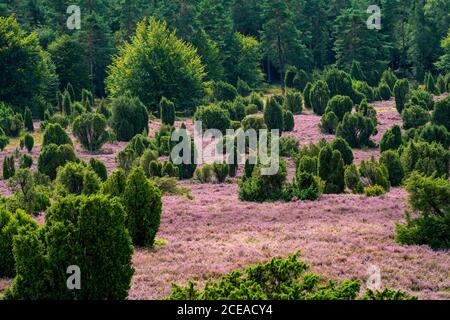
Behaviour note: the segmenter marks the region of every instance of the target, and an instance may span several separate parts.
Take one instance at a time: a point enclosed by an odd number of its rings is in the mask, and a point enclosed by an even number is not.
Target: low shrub
[[[378,90],[380,97],[383,101],[386,101],[391,99],[392,95],[391,89],[389,87],[386,83],[382,82],[379,85]]]
[[[2,172],[4,181],[5,180],[7,180],[14,176],[15,172],[15,160],[13,155],[9,156],[6,156],[3,160],[3,168],[2,166],[3,171]]]
[[[163,97],[160,102],[160,109],[161,121],[163,125],[166,125],[173,126],[175,122],[175,107],[174,103],[167,99],[168,98]]]
[[[204,129],[215,129],[221,131],[224,135],[226,132],[226,130],[230,128],[230,120],[229,113],[216,104],[211,104],[213,105],[199,107],[196,112],[194,116],[194,121],[202,121],[202,125]]]
[[[353,163],[354,158],[352,149],[351,148],[347,142],[343,139],[339,137],[336,138],[336,139],[331,142],[331,147],[333,150],[337,150],[340,152],[343,159],[345,165],[349,165]]]
[[[430,144],[424,141],[417,141],[411,140],[404,148],[400,157],[405,173],[406,177],[414,171],[417,171],[428,176],[436,175],[448,177],[450,156],[450,151],[439,144],[435,142]]]
[[[417,105],[422,107],[426,110],[432,111],[434,108],[434,101],[433,97],[429,92],[419,89],[417,90],[412,91],[411,96],[411,102],[413,105]]]
[[[330,99],[328,102],[325,113],[332,112],[336,115],[340,122],[341,121],[342,121],[345,114],[349,112],[351,113],[353,108],[353,102],[350,97],[346,96],[337,95]]]
[[[73,124],[73,132],[75,136],[86,150],[91,151],[91,152],[100,150],[104,144],[108,141],[109,136],[107,130],[107,124],[106,120],[104,116],[98,113],[87,113],[81,115],[76,118]]]
[[[375,197],[383,195],[386,193],[385,189],[381,186],[377,185],[373,185],[375,186],[372,186],[364,188],[364,194],[369,197]]]
[[[394,291],[386,289],[382,292],[367,290],[363,296],[359,297],[361,285],[358,280],[346,280],[339,282],[323,278],[316,274],[308,272],[310,266],[298,260],[298,255],[292,255],[287,258],[274,258],[270,261],[247,267],[244,271],[234,271],[215,281],[209,280],[202,290],[198,290],[195,282],[190,282],[184,287],[174,285],[169,300],[278,300],[354,300],[358,298],[369,300],[399,300],[416,299],[401,291]]]
[[[409,84],[407,80],[397,80],[394,87],[394,93],[396,104],[397,111],[401,114],[405,106],[409,100],[410,89]]]
[[[322,116],[320,125],[319,126],[321,130],[322,133],[327,134],[335,134],[338,126],[339,124],[339,120],[335,113],[331,111],[326,113]]]
[[[140,246],[153,247],[156,235],[159,229],[161,212],[162,208],[161,192],[151,181],[147,179],[142,168],[138,166],[128,176],[123,195],[123,201],[127,215],[126,224],[129,232],[134,244]]]
[[[345,139],[352,148],[370,147],[373,146],[373,142],[369,138],[376,133],[376,127],[373,122],[371,118],[366,117],[358,113],[354,114],[346,113],[344,117],[342,122],[338,125],[337,132],[337,136]]]
[[[391,186],[395,187],[401,185],[402,181],[404,177],[404,172],[398,152],[393,150],[389,150],[381,153],[380,164],[384,165],[388,172],[388,178]]]
[[[427,177],[415,171],[406,181],[405,185],[409,195],[409,202],[411,209],[419,214],[416,218],[412,218],[409,212],[405,213],[406,220],[405,224],[397,223],[396,230],[395,238],[398,243],[409,245],[428,245],[434,249],[450,249],[450,203],[448,200],[450,197],[450,184],[448,180],[443,178]]]
[[[405,108],[402,113],[403,123],[403,127],[407,130],[413,128],[418,128],[422,126],[423,126],[430,121],[430,116],[427,110],[426,111],[423,107],[414,105],[410,105]]]
[[[312,109],[318,115],[323,115],[324,113],[331,95],[330,90],[326,82],[319,80],[311,87],[309,102]]]
[[[441,125],[445,126],[448,131],[450,132],[450,96],[446,97],[446,98],[435,103],[435,107],[433,112],[432,115],[432,122],[437,125]]]
[[[387,130],[383,136],[380,143],[380,148],[381,152],[383,152],[389,150],[397,150],[402,144],[402,135],[400,127],[398,125],[394,125],[391,129]]]
[[[281,137],[279,141],[280,145],[280,155],[284,157],[291,157],[296,153],[299,151],[299,147],[300,143],[299,143],[298,139],[297,139],[293,137],[283,137],[285,136]]]
[[[286,91],[284,107],[288,110],[292,112],[294,114],[298,114],[302,113],[303,107],[303,97],[302,95],[299,91],[291,90]]]
[[[95,172],[102,182],[106,181],[108,177],[107,169],[104,163],[100,160],[93,158],[91,158],[89,162],[89,165],[91,169]]]
[[[52,179],[55,179],[56,177],[57,168],[64,165],[68,162],[77,162],[78,159],[72,146],[70,145],[62,145],[58,146],[54,144],[49,145],[44,147],[41,151],[38,160],[38,171],[41,173],[46,175]]]
[[[268,130],[278,129],[281,133],[282,132],[284,128],[283,119],[283,111],[281,106],[276,100],[274,97],[270,97],[268,101],[266,106],[264,110],[264,117],[265,123],[267,126]]]
[[[208,164],[204,164],[203,166],[197,168],[194,174],[194,179],[200,182],[201,183],[210,183],[213,181],[214,169],[212,165]]]
[[[283,131],[287,132],[291,132],[294,130],[295,124],[294,116],[292,112],[288,110],[283,110]]]
[[[364,191],[364,187],[361,181],[361,177],[358,168],[353,164],[348,166],[347,166],[345,170],[344,175],[345,186],[354,193],[357,194],[362,194]]]
[[[69,137],[65,130],[58,124],[57,123],[53,124],[51,123],[47,125],[43,135],[43,139],[42,146],[43,148],[51,144],[54,144],[58,146],[63,145],[72,145],[72,142]]]
[[[286,163],[282,160],[280,160],[279,171],[273,175],[262,175],[261,170],[261,165],[257,165],[252,171],[252,176],[239,183],[239,198],[243,201],[261,202],[270,201],[275,201],[281,199],[283,194],[283,187],[286,181],[287,173]]]
[[[13,238],[20,233],[29,230],[34,230],[38,228],[37,223],[27,214],[23,210],[18,210],[13,214],[5,209],[0,207],[0,277],[4,278],[5,277],[11,278],[15,276],[16,272],[14,260],[13,247]]]
[[[328,145],[321,150],[319,154],[318,170],[318,174],[321,179],[325,182],[325,187],[324,192],[327,194],[336,194],[343,193],[345,188],[344,179],[344,162],[341,153],[337,150],[333,150],[331,146]]]
[[[382,164],[378,162],[373,158],[366,161],[363,160],[360,165],[359,171],[361,176],[363,185],[366,187],[372,187],[376,185],[380,186],[386,191],[390,191],[389,173],[387,168]]]
[[[219,184],[220,183],[224,183],[229,174],[229,167],[227,163],[214,162],[213,166],[213,170]]]

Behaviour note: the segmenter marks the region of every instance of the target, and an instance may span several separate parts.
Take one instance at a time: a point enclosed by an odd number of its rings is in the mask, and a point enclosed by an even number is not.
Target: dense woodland
[[[57,0],[7,0],[0,4],[0,152],[2,163],[2,184],[9,192],[0,196],[0,278],[11,279],[3,293],[4,299],[127,299],[135,269],[131,260],[135,249],[164,246],[164,241],[158,238],[166,196],[177,196],[188,203],[194,199],[190,189],[197,184],[237,185],[238,202],[278,204],[321,201],[323,195],[356,196],[382,199],[393,190],[406,190],[408,208],[402,221],[395,221],[395,233],[389,241],[398,246],[425,245],[431,252],[446,252],[450,247],[450,28],[450,1],[446,0],[197,0],[73,0],[80,7],[81,28],[71,30],[66,22],[75,12],[67,13],[67,4]],[[360,280],[329,281],[316,274],[306,272],[310,267],[293,255],[230,273],[198,290],[193,282],[174,286],[169,299],[416,299],[408,288],[360,291]],[[172,135],[192,134],[192,121],[202,121],[204,129],[217,129],[225,134],[228,129],[277,129],[284,134],[279,138],[281,161],[277,175],[262,176],[260,162],[252,163],[250,145],[242,155],[237,152],[237,136],[224,135],[220,143],[231,145],[233,152],[225,155],[229,161],[202,165],[174,163]],[[299,126],[306,117],[319,119],[315,130],[323,139],[304,144]],[[82,290],[68,289],[66,268],[74,265],[81,269]],[[367,27],[375,12],[366,9],[373,4],[381,8],[381,29]],[[389,111],[394,123],[386,129],[380,119],[380,113]],[[370,159],[356,160],[356,153],[372,152]],[[109,151],[114,157],[113,166],[101,160]],[[192,139],[188,157],[196,158],[196,145]],[[238,165],[239,157],[246,157],[245,165]]]

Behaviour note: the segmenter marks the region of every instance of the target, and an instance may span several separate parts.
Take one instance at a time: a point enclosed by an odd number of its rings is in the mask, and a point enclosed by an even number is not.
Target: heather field
[[[180,181],[179,186],[191,189],[192,199],[181,196],[164,196],[162,217],[157,245],[152,249],[136,248],[133,258],[134,272],[129,299],[161,299],[170,294],[172,283],[184,284],[190,279],[202,284],[211,278],[215,279],[235,269],[241,269],[250,264],[266,261],[277,256],[283,257],[300,251],[303,260],[312,266],[312,271],[327,277],[340,280],[357,278],[364,284],[368,277],[368,267],[373,264],[381,270],[382,286],[404,290],[423,299],[450,299],[450,255],[448,251],[434,251],[427,246],[400,246],[393,239],[396,222],[403,221],[408,195],[402,188],[394,188],[384,196],[374,197],[347,194],[335,195],[325,195],[318,201],[255,203],[240,201],[238,197],[238,186],[235,179],[229,179],[227,184],[202,184],[192,181]],[[302,144],[315,143],[324,138],[331,141],[335,136],[322,134],[319,129],[320,117],[305,109],[303,114],[295,116],[295,130],[285,134],[296,137]],[[401,125],[402,120],[395,108],[395,101],[373,102],[378,115],[378,134],[372,138],[378,144],[386,130],[396,124]],[[91,158],[103,160],[110,174],[116,167],[115,158],[127,143],[104,144],[101,151],[93,153],[83,150],[79,144],[75,145],[77,153],[81,159],[87,161]],[[379,155],[379,148],[362,150],[354,149],[356,163]],[[0,180],[0,193],[5,196],[11,195],[4,180]],[[14,143],[0,154],[0,160],[14,152]],[[31,153],[36,164],[41,147],[37,144]],[[154,134],[160,127],[159,121],[151,121],[150,132]],[[289,177],[295,172],[293,161],[287,158]],[[0,279],[0,291],[10,285],[10,279]],[[192,120],[186,120],[187,130],[193,132]],[[36,218],[39,223],[44,223],[44,214]],[[36,121],[36,137],[40,136],[39,125]],[[436,100],[442,100],[445,96],[435,96]],[[178,120],[176,126],[182,125]]]
[[[162,310],[166,314],[212,318],[215,310],[208,306],[192,307],[190,301],[243,301],[242,305],[223,305],[222,315],[274,315],[275,301],[382,300],[450,300],[450,14],[450,0],[384,0],[373,3],[363,0],[188,0],[161,1],[127,0],[79,0],[70,2],[50,0],[25,0],[0,2],[0,306],[5,301],[181,300],[184,307]]]

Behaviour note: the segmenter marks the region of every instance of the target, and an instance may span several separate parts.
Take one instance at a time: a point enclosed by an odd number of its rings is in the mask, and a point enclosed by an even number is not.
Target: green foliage
[[[251,115],[257,114],[258,112],[259,111],[257,106],[253,104],[251,104],[245,107],[245,112],[246,116]]]
[[[439,144],[435,142],[431,144],[424,141],[412,141],[414,140],[408,142],[408,143],[403,150],[401,156],[401,160],[406,176],[410,175],[414,170],[429,176],[435,174],[448,177],[450,158],[450,152]]]
[[[25,108],[24,117],[24,125],[27,130],[31,132],[35,131],[34,130],[34,127],[32,115],[32,111],[27,107]]]
[[[372,186],[364,188],[364,194],[369,197],[375,197],[383,195],[387,192],[386,191],[383,187],[378,185],[373,185],[375,186]]]
[[[449,132],[450,132],[450,96],[449,96],[444,99],[435,103],[435,107],[433,112],[432,115],[432,122],[437,125],[442,125],[446,127]]]
[[[376,133],[376,128],[374,124],[372,119],[364,116],[359,113],[353,114],[347,113],[344,117],[342,122],[338,125],[337,132],[337,136],[341,137],[347,141],[349,145],[353,148],[360,148],[366,146],[372,146],[374,142],[370,141],[370,137]]]
[[[299,144],[300,146],[299,140],[294,137],[288,137],[282,136],[279,141],[280,149],[280,156],[287,157],[291,157],[296,153],[299,151]]]
[[[250,129],[254,129],[257,133],[262,129],[267,129],[264,118],[262,116],[256,115],[250,115],[246,117],[245,117],[242,122],[242,128],[245,132],[246,131]]]
[[[0,47],[4,49],[0,53],[0,65],[2,65],[2,76],[0,80],[0,101],[13,106],[16,111],[22,113],[26,106],[39,106],[38,101],[42,101],[44,105],[52,100],[55,96],[58,80],[55,72],[55,68],[48,54],[40,47],[37,33],[33,32],[29,33],[21,28],[14,15],[8,17],[0,17]],[[37,114],[38,110],[32,109],[33,113]]]
[[[22,115],[19,113],[15,113],[11,107],[0,101],[0,127],[4,132],[8,136],[14,137],[18,137],[23,127],[24,121]]]
[[[422,126],[423,126],[430,121],[430,116],[427,110],[420,106],[413,105],[409,105],[402,111],[403,125],[404,129],[418,128]]]
[[[381,82],[383,82],[387,84],[392,92],[394,92],[394,88],[396,83],[398,79],[397,77],[391,69],[389,68],[384,71],[381,78]]]
[[[294,90],[288,90],[285,95],[285,99],[284,106],[286,109],[290,111],[294,114],[301,114],[303,109],[303,98],[302,94],[298,91]]]
[[[70,116],[72,113],[72,99],[70,94],[69,91],[66,90],[63,95],[62,102],[62,110],[63,115],[68,116]]]
[[[287,66],[284,78],[285,84],[287,88],[293,88],[294,86],[293,81],[296,76],[298,71],[296,67],[294,66]]]
[[[170,156],[170,161],[177,165],[179,172],[181,180],[187,179],[191,179],[193,176],[197,166],[197,159],[198,155],[197,153],[197,149],[195,145],[194,139],[188,136],[186,131],[185,134],[181,133],[180,138],[176,143],[183,141],[183,145],[187,140],[186,148],[183,148],[177,155],[176,152],[172,152]],[[177,158],[173,159],[174,153],[175,153]],[[179,161],[181,163],[175,163]],[[182,131],[186,129],[181,129]]]
[[[394,93],[396,104],[397,111],[401,114],[405,106],[409,99],[410,89],[409,84],[407,80],[398,80],[395,84],[394,89]]]
[[[91,169],[95,172],[102,182],[106,181],[108,177],[107,169],[104,163],[100,160],[93,158],[91,158],[89,162],[89,165]]]
[[[279,169],[277,173],[273,175],[263,175],[261,172],[261,165],[257,165],[252,170],[252,175],[239,183],[239,198],[243,201],[261,202],[268,201],[275,201],[280,199],[283,195],[283,187],[287,177],[287,172],[286,163],[282,160],[280,160]],[[249,161],[249,165],[247,169],[245,169],[247,175],[250,171],[251,165]]]
[[[91,112],[94,105],[94,98],[92,92],[88,90],[84,89],[82,89],[81,94],[82,92],[82,96],[81,103],[83,107],[83,109],[87,111],[87,112]]]
[[[142,168],[136,167],[128,176],[123,196],[123,200],[127,214],[126,224],[134,244],[140,246],[153,247],[157,231],[159,230],[161,210],[162,210],[161,192],[151,181],[147,179]]]
[[[309,173],[313,175],[317,175],[318,169],[318,158],[316,157],[306,156],[302,156],[299,161],[297,166],[296,169],[298,172],[304,172]]]
[[[445,79],[443,75],[439,75],[437,78],[436,83],[436,93],[439,94],[443,94],[447,92],[447,87]]]
[[[93,152],[101,149],[104,143],[108,141],[109,136],[106,130],[107,126],[106,120],[104,116],[98,113],[87,113],[77,117],[73,124],[73,132],[75,136],[86,150]]]
[[[6,156],[3,160],[3,179],[6,180],[7,180],[14,176],[15,172],[15,160],[13,155],[9,156]]]
[[[444,126],[431,124],[429,123],[429,124],[425,125],[420,132],[420,138],[430,143],[436,142],[440,144],[445,148],[448,149],[450,145],[450,134]]]
[[[247,82],[239,78],[238,80],[236,89],[239,95],[243,97],[246,97],[250,95],[251,91],[251,89]]]
[[[299,70],[293,79],[292,85],[296,90],[303,91],[305,88],[308,82],[308,78],[309,78],[307,74],[304,70]]]
[[[46,175],[52,179],[56,179],[57,168],[64,165],[68,162],[75,162],[78,160],[75,153],[74,148],[70,145],[62,145],[50,144],[42,148],[38,160],[38,168],[39,172]]]
[[[339,137],[338,137],[331,143],[331,147],[333,150],[337,150],[340,152],[343,159],[344,163],[346,166],[352,164],[354,159],[353,152],[347,141]]]
[[[263,99],[261,97],[258,93],[254,92],[252,92],[249,97],[248,100],[249,105],[255,105],[257,106],[259,111],[263,111],[264,105]]]
[[[367,100],[364,99],[356,108],[357,112],[364,116],[369,118],[372,119],[373,122],[375,127],[376,127],[378,123],[377,114],[375,108],[367,103]]]
[[[290,187],[284,189],[283,196],[286,200],[290,200],[294,198],[304,201],[308,200],[313,201],[317,200],[321,197],[323,190],[322,182],[320,178],[310,173],[297,170],[293,181]]]
[[[361,63],[358,61],[353,60],[351,67],[351,71],[350,72],[352,79],[359,81],[365,81],[366,79],[366,77],[363,72],[361,67]]]
[[[213,166],[213,170],[218,182],[220,183],[224,183],[229,174],[229,167],[227,163],[214,162]]]
[[[203,166],[197,168],[194,174],[195,179],[201,183],[210,183],[212,182],[212,178],[214,173],[214,169],[212,165],[208,164],[204,164]]]
[[[427,73],[425,76],[425,87],[428,92],[434,94],[436,93],[436,87],[434,78],[432,74],[431,73]]]
[[[328,101],[327,107],[324,113],[333,112],[338,118],[341,122],[345,114],[349,112],[351,113],[353,108],[353,102],[350,97],[346,96],[336,95]]]
[[[378,91],[381,99],[384,101],[390,100],[391,96],[392,98],[392,93],[390,88],[389,87],[387,83],[381,82],[378,87]]]
[[[13,239],[13,251],[16,264],[17,275],[11,287],[6,294],[6,299],[23,300],[99,300],[110,299],[114,300],[125,299],[128,295],[132,276],[134,271],[131,260],[133,250],[130,237],[125,226],[125,213],[122,206],[117,199],[111,199],[102,195],[97,195],[89,197],[84,196],[78,197],[70,196],[55,202],[50,209],[46,217],[47,224],[38,230],[21,233]],[[66,268],[75,264],[81,269],[81,290],[70,290],[67,286],[67,277]]]
[[[37,224],[31,217],[21,210],[17,210],[13,215],[4,208],[0,208],[0,277],[7,277],[11,278],[15,276],[15,270],[13,250],[13,238],[17,235],[26,230],[33,230],[37,229]]]
[[[148,133],[148,119],[149,121],[147,110],[142,102],[137,98],[123,96],[119,96],[112,101],[112,109],[111,126],[115,133],[118,140],[121,141],[129,141],[137,134],[143,133],[145,129]]]
[[[116,97],[124,95],[128,92],[132,95],[139,98],[151,111],[157,111],[158,105],[162,97],[166,97],[182,110],[192,109],[204,94],[203,80],[205,76],[204,67],[196,50],[190,45],[179,39],[174,31],[170,31],[166,22],[157,21],[152,17],[144,20],[137,25],[136,35],[132,37],[130,42],[122,46],[118,55],[113,59],[113,63],[109,68],[109,75],[106,81],[107,88],[111,95]]]
[[[386,166],[372,158],[372,159],[365,161],[364,160],[361,162],[359,171],[362,178],[362,181],[365,187],[372,187],[376,185],[380,186],[386,191],[390,191],[389,172]]]
[[[288,132],[290,132],[294,130],[295,125],[295,121],[294,116],[292,112],[288,110],[283,110],[283,131]]]
[[[362,94],[363,94],[366,99],[371,102],[376,100],[374,89],[367,84],[367,82],[361,81],[353,81],[353,90]]]
[[[12,207],[21,209],[30,214],[37,214],[46,210],[50,206],[49,191],[48,189],[49,181],[48,177],[43,176],[38,173],[34,173],[28,168],[20,168],[15,174],[7,183],[9,189],[14,195],[11,199],[13,203]]]
[[[162,124],[165,125],[173,126],[175,122],[175,107],[174,103],[163,97],[160,102],[160,111]]]
[[[354,92],[352,85],[352,80],[349,74],[343,71],[336,68],[328,68],[324,74],[324,78],[327,84],[330,91],[330,97],[333,97],[337,95],[352,97]]]
[[[354,193],[357,194],[362,194],[364,191],[364,187],[361,181],[361,177],[358,169],[356,165],[354,164],[350,164],[352,165],[346,167],[344,174],[344,176],[345,186]]]
[[[391,129],[387,130],[383,136],[380,143],[380,148],[381,152],[383,152],[389,150],[397,150],[402,144],[402,135],[400,127],[398,125],[394,125]]]
[[[32,135],[28,133],[23,136],[23,144],[26,149],[30,154],[34,146],[34,139]]]
[[[321,121],[319,126],[322,132],[322,133],[329,134],[335,134],[337,128],[339,124],[339,120],[335,113],[332,111],[328,111],[330,112],[326,112],[321,118]]]
[[[323,278],[316,274],[308,272],[310,266],[299,260],[297,255],[292,255],[284,259],[275,257],[270,262],[261,263],[248,267],[243,271],[235,271],[223,276],[217,281],[209,280],[202,290],[198,290],[194,282],[190,282],[184,287],[173,285],[172,292],[168,299],[173,300],[267,300],[354,300],[358,297],[360,290],[360,283],[356,280],[345,280],[339,283],[336,281]],[[414,299],[403,292],[386,289],[382,292],[367,291],[362,298],[368,300],[382,299],[393,300]]]
[[[415,218],[411,218],[410,214],[406,211],[406,224],[397,223],[396,227],[396,241],[402,244],[413,245],[428,245],[434,249],[446,249],[450,248],[450,208],[448,199],[450,198],[450,184],[448,180],[443,178],[428,177],[415,172],[406,180],[406,186],[409,196],[409,202],[412,210],[419,212],[419,216]]]
[[[89,73],[88,64],[85,63],[85,56],[86,52],[82,43],[79,42],[75,36],[71,36],[64,34],[55,39],[53,42],[49,44],[48,51],[55,65],[57,74],[59,79],[59,86],[60,90],[65,90],[70,84],[70,92],[73,99],[79,98],[82,89],[90,87]]]
[[[434,102],[433,97],[429,92],[420,89],[412,91],[411,96],[411,102],[413,105],[417,105],[422,107],[427,110],[431,110],[430,111],[434,109]]]
[[[266,106],[264,110],[264,119],[267,126],[268,130],[278,129],[281,133],[282,132],[284,128],[283,119],[283,111],[281,105],[275,100],[276,99],[272,97],[270,98],[269,98]]]
[[[51,123],[47,125],[43,135],[43,139],[42,146],[45,147],[51,144],[54,144],[58,146],[63,145],[72,145],[72,142],[65,130],[58,124],[53,124]]]
[[[202,121],[202,127],[205,129],[215,129],[225,133],[227,129],[230,129],[230,119],[229,115],[226,111],[216,104],[212,104],[208,106],[203,106],[198,108],[194,116],[195,121]]]
[[[309,105],[317,115],[323,115],[331,95],[330,91],[326,82],[319,80],[312,85],[311,90],[309,96]]]
[[[305,108],[309,109],[312,108],[311,101],[311,93],[313,86],[314,85],[310,82],[308,82],[303,92],[304,102]]]
[[[232,85],[228,83],[221,81],[213,83],[213,95],[215,100],[218,101],[231,101],[235,100],[238,95],[236,88]]]
[[[325,187],[324,192],[327,194],[336,194],[343,193],[345,188],[344,179],[344,162],[341,153],[337,150],[333,150],[331,146],[326,146],[319,152],[318,173],[319,177],[325,182]]]
[[[388,176],[391,186],[395,187],[401,185],[402,181],[404,177],[404,173],[401,161],[398,152],[393,150],[388,150],[381,153],[380,164],[385,166],[388,172]]]
[[[5,147],[9,144],[9,139],[6,135],[2,128],[0,126],[0,151],[3,151]]]
[[[26,168],[31,168],[33,164],[33,160],[32,156],[25,154],[20,157],[20,163],[19,167],[23,169]]]
[[[64,196],[70,194],[79,195],[83,194],[88,195],[96,193],[100,188],[101,181],[97,174],[93,171],[91,167],[86,167],[84,164],[80,163],[69,162],[62,167],[58,167],[55,183],[56,183],[58,195]]]
[[[101,187],[101,191],[102,193],[111,197],[119,197],[124,193],[126,184],[126,176],[125,172],[121,169],[118,169],[113,172],[112,173],[102,185]]]

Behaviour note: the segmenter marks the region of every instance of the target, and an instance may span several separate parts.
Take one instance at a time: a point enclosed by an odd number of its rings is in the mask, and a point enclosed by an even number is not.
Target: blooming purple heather
[[[164,244],[152,249],[135,249],[133,264],[136,269],[129,294],[130,299],[161,299],[170,294],[172,283],[184,284],[189,280],[195,280],[202,284],[209,278],[217,279],[222,275],[236,269],[241,269],[250,264],[266,261],[276,256],[284,257],[296,252],[301,252],[303,260],[312,266],[312,272],[339,280],[356,277],[364,286],[368,278],[367,270],[371,264],[380,268],[382,286],[406,291],[423,299],[450,299],[450,256],[448,251],[434,251],[427,246],[402,246],[394,242],[395,223],[404,220],[404,212],[407,201],[407,193],[402,189],[393,189],[383,197],[368,197],[348,194],[338,195],[325,195],[318,201],[261,203],[242,202],[238,199],[238,184],[200,184],[190,181],[182,181],[179,186],[191,189],[194,200],[179,196],[164,196],[162,219],[157,238],[165,240]],[[287,135],[297,137],[302,145],[317,142],[323,137],[330,141],[335,137],[323,134],[319,130],[320,117],[307,111],[295,117],[295,130]],[[385,131],[395,124],[401,125],[401,118],[395,108],[395,101],[373,102],[378,114],[378,134],[371,139],[378,144]],[[125,147],[125,143],[105,144],[100,153],[92,154],[75,145],[78,156],[86,162],[93,157],[104,161],[109,172],[114,171],[116,154]],[[354,150],[356,162],[379,155],[379,149]],[[4,180],[0,180],[0,193],[5,196],[11,195]],[[41,146],[36,145],[32,153],[35,170]],[[293,176],[295,169],[293,159],[287,159],[289,178]],[[160,122],[152,121],[149,128],[152,135],[160,126]],[[10,280],[0,278],[0,292],[10,284]],[[13,149],[8,148],[0,154],[0,163],[5,156],[13,154]],[[193,132],[193,124],[191,120],[185,122],[189,132]],[[241,165],[237,175],[243,174]],[[44,223],[41,215],[39,222]]]

